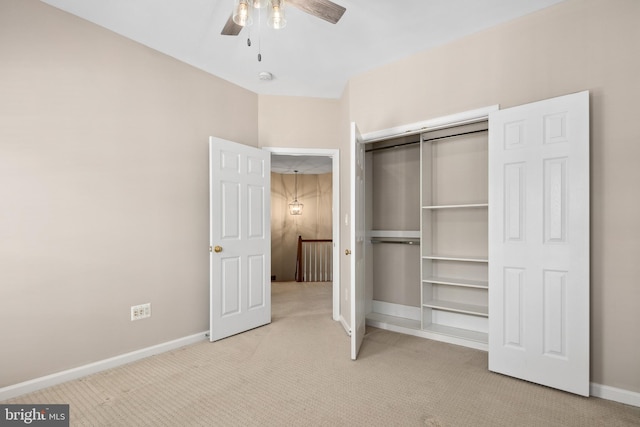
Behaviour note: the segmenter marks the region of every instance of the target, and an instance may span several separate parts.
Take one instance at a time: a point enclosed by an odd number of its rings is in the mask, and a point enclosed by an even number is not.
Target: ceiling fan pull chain
[[[258,14],[258,53],[257,57],[259,63],[262,59],[261,52],[261,10],[259,9],[257,10]]]

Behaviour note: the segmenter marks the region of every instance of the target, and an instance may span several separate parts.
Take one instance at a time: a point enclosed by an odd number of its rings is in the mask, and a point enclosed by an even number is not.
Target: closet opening
[[[486,121],[454,126],[373,142],[365,145],[366,228],[369,237],[365,246],[367,295],[372,300],[366,317],[369,325],[486,350],[488,329],[488,214],[488,125]]]

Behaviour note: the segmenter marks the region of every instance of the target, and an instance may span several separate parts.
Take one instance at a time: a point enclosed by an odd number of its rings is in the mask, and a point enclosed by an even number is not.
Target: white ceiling
[[[553,0],[332,0],[347,9],[341,20],[334,25],[290,7],[287,8],[287,26],[281,30],[272,30],[265,25],[265,16],[259,33],[256,17],[252,27],[243,29],[239,36],[221,36],[220,32],[232,10],[233,0],[41,0],[47,3],[109,29],[124,36],[259,94],[339,98],[349,78],[365,71],[476,32],[563,1]],[[270,71],[275,78],[271,81],[260,81],[257,74],[262,71]],[[262,62],[257,61],[258,45],[261,46]],[[246,46],[250,29],[252,46]]]
[[[301,156],[273,154],[271,156],[271,171],[274,172],[284,174],[292,174],[296,171],[301,174],[323,174],[332,172],[332,158],[327,156]]]

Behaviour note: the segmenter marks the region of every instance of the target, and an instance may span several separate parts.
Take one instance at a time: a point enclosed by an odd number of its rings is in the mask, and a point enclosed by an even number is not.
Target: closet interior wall
[[[373,301],[416,307],[420,306],[420,264],[419,232],[420,228],[420,143],[419,134],[411,137],[398,138],[378,143],[369,144],[366,155],[368,216],[367,226],[370,231],[369,259],[367,259]]]

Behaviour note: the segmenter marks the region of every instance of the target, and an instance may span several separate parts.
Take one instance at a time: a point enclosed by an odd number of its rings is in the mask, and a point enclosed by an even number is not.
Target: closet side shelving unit
[[[488,258],[485,245],[487,226],[488,204],[484,193],[458,203],[438,203],[440,198],[449,200],[461,198],[449,194],[442,197],[443,188],[436,175],[438,156],[434,145],[449,143],[447,139],[430,140],[428,134],[424,134],[421,139],[421,316],[421,328],[425,333],[442,335],[450,338],[443,340],[485,350],[488,342],[488,283],[487,278]],[[476,172],[482,180],[488,165],[480,164],[470,172],[464,163],[457,167],[467,175],[465,180],[473,180]],[[447,170],[456,170],[455,156],[451,155],[446,164]],[[448,237],[453,237],[453,242],[442,244]],[[440,245],[447,247],[448,251],[440,252]],[[459,218],[471,218],[467,223]],[[485,162],[481,154],[478,162]],[[464,232],[470,230],[468,238]],[[463,199],[469,195],[462,194]]]

